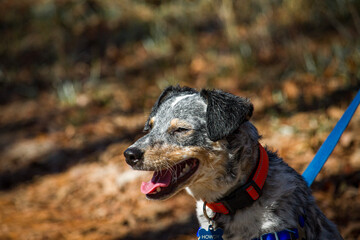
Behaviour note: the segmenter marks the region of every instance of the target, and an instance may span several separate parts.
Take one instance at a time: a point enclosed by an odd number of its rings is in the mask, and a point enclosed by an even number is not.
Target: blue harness
[[[305,234],[304,230],[305,220],[303,216],[299,216],[298,228],[295,228],[287,229],[277,232],[268,233],[263,235],[259,238],[254,238],[251,240],[305,240]]]

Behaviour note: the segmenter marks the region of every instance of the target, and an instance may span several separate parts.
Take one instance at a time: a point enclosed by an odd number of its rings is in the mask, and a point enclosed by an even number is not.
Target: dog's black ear
[[[156,102],[152,108],[151,112],[148,119],[145,124],[144,131],[146,131],[150,130],[150,120],[156,113],[160,105],[168,99],[174,96],[184,94],[198,93],[195,89],[188,87],[181,87],[178,85],[176,86],[170,86],[164,89],[162,93],[160,95]]]
[[[199,93],[205,100],[207,103],[206,121],[207,123],[207,131],[209,138],[213,141],[217,141],[224,138],[233,132],[240,127],[240,125],[251,118],[253,111],[253,106],[251,102],[246,98],[238,97],[229,93],[224,92],[220,90],[203,90]]]

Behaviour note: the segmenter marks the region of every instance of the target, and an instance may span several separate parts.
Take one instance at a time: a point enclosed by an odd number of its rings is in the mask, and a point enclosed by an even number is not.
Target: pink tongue
[[[149,182],[142,182],[141,188],[141,192],[144,194],[148,194],[152,192],[158,187],[168,187],[170,184],[172,177],[171,171],[165,170],[164,171],[156,172],[154,174],[152,178]]]

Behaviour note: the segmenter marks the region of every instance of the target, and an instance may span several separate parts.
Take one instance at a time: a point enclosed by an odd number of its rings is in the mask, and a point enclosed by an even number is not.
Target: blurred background
[[[183,192],[165,202],[150,202],[140,192],[140,182],[149,178],[149,173],[132,171],[125,163],[122,152],[141,135],[146,116],[163,88],[171,84],[185,85],[197,88],[219,88],[234,94],[251,98],[255,108],[253,122],[263,136],[261,143],[279,152],[286,161],[301,174],[360,88],[360,1],[352,0],[297,1],[293,0],[181,0],[166,1],[154,0],[1,0],[0,8],[0,239],[115,239],[119,240],[162,239],[196,239],[198,224],[194,213],[195,201]],[[360,239],[360,113],[358,109],[336,148],[312,187],[317,203],[329,218],[336,223],[345,239]]]

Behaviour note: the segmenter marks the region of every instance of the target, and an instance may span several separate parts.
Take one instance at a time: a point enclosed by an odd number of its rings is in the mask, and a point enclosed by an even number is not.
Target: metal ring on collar
[[[208,202],[204,201],[203,208],[203,213],[205,217],[209,222],[213,222],[217,215],[217,214],[216,212],[212,218],[208,216],[206,209],[206,205],[207,203]]]

